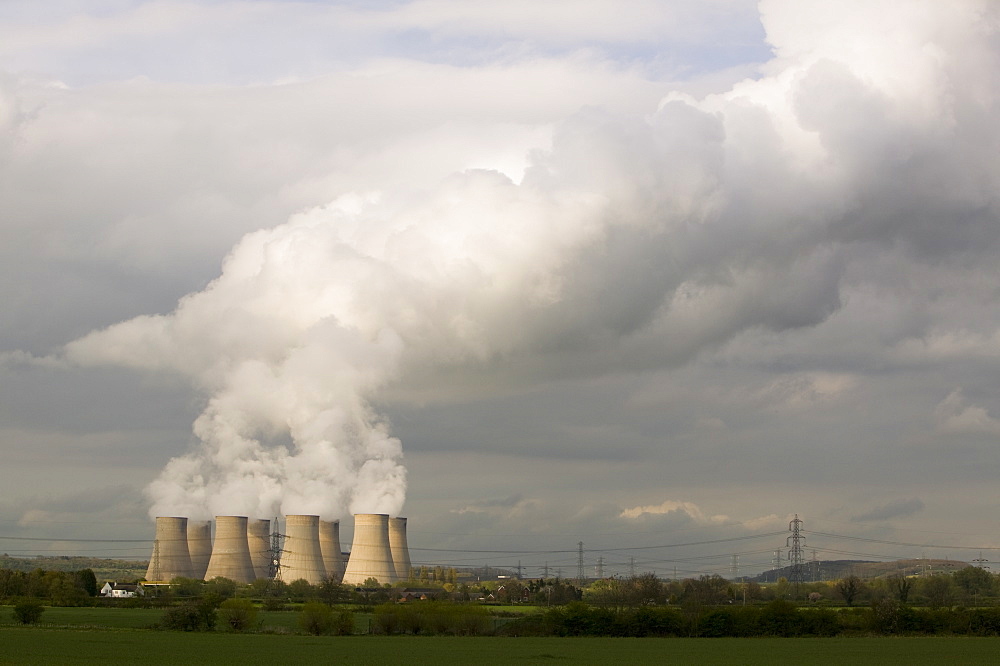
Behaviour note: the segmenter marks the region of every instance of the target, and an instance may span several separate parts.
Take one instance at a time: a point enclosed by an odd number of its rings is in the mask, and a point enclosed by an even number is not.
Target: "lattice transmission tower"
[[[283,545],[284,535],[279,532],[279,517],[275,516],[272,524],[273,526],[270,538],[270,545],[269,554],[270,558],[268,576],[273,580],[280,579],[281,561],[281,557],[283,550]]]
[[[791,568],[789,582],[793,584],[796,596],[798,593],[798,587],[804,580],[804,547],[806,539],[801,533],[803,521],[801,521],[796,513],[794,518],[789,524],[789,530],[791,534],[786,540],[786,545],[789,549],[788,558]]]

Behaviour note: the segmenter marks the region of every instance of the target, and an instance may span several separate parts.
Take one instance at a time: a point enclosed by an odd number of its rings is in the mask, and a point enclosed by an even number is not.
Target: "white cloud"
[[[637,506],[623,509],[620,515],[624,518],[636,519],[645,516],[652,516],[668,514],[684,514],[697,523],[708,524],[728,524],[732,519],[725,515],[714,515],[706,516],[701,509],[695,503],[683,501],[666,500],[658,505],[651,505]]]
[[[991,416],[985,408],[972,404],[968,404],[960,389],[955,389],[935,407],[934,414],[938,431],[947,434],[988,435],[1000,435],[1000,420]]]

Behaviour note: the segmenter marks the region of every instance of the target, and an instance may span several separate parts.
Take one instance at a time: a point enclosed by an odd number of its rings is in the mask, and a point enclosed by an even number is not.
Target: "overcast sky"
[[[804,2],[800,0],[259,2],[255,1],[9,0],[0,4],[0,300],[0,552],[149,556],[149,545],[9,539],[152,539],[151,515],[315,513],[342,518],[348,546],[352,510],[406,514],[415,562],[548,566],[575,576],[578,542],[611,573],[644,570],[729,574],[734,552],[744,573],[768,568],[795,513],[805,521],[809,559],[940,557],[1000,559],[997,478],[1000,474],[1000,6],[988,0]]]

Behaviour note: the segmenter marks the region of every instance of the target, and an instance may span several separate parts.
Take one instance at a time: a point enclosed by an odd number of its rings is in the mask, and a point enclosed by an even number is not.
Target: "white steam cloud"
[[[996,4],[911,2],[887,19],[881,3],[854,2],[818,19],[812,3],[763,1],[760,10],[776,55],[760,79],[743,81],[728,92],[699,100],[674,95],[641,119],[589,110],[572,117],[557,129],[551,149],[534,154],[520,184],[490,170],[461,173],[421,197],[347,195],[269,230],[249,234],[230,252],[219,278],[163,316],[140,317],[91,334],[66,346],[67,358],[82,364],[112,364],[185,375],[209,400],[193,428],[201,446],[171,462],[148,490],[154,515],[384,512],[398,514],[406,494],[401,445],[373,406],[386,387],[415,367],[520,364],[538,374],[594,373],[680,363],[751,328],[777,330],[816,325],[841,307],[842,281],[854,257],[902,250],[938,263],[954,251],[980,251],[997,216],[996,117],[997,105]]]

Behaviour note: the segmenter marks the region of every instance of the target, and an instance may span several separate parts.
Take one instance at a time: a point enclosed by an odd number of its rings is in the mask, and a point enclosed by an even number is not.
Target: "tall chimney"
[[[212,551],[212,526],[211,521],[189,521],[187,528],[188,547],[191,561],[191,577],[198,579],[204,579]]]
[[[270,521],[266,519],[257,519],[248,523],[248,543],[255,576],[259,579],[270,577],[271,553],[270,548]]]
[[[192,576],[192,569],[187,540],[187,517],[155,517],[155,537],[153,549],[146,575],[146,581],[169,581],[178,576],[188,577]]]
[[[221,576],[242,584],[254,582],[255,576],[248,541],[248,518],[244,516],[215,516],[216,532],[212,553],[205,576],[205,581]]]
[[[282,580],[288,583],[300,579],[304,579],[311,584],[318,584],[327,576],[320,547],[319,528],[319,517],[315,515],[286,515],[286,536],[282,551],[280,572]]]
[[[403,517],[389,518],[388,526],[390,546],[394,568],[397,578],[401,580],[406,580],[410,579],[411,563],[408,547],[406,530],[407,518]]]
[[[353,545],[344,576],[343,582],[347,584],[359,585],[369,578],[376,578],[380,584],[396,582],[396,575],[391,552],[388,529],[389,516],[385,514],[355,514],[355,525]]]
[[[328,577],[332,577],[337,582],[341,582],[346,568],[342,553],[339,531],[339,520],[325,521],[320,520],[319,527],[320,546],[324,564]]]

